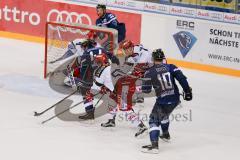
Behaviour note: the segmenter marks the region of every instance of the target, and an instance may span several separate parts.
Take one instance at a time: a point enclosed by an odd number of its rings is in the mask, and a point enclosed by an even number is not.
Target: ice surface
[[[43,60],[44,46],[41,44],[31,43],[22,41],[0,38],[0,143],[0,160],[14,160],[18,159],[27,160],[41,160],[46,159],[69,160],[82,160],[86,159],[95,160],[100,159],[131,160],[198,160],[209,159],[223,160],[238,159],[239,155],[240,135],[240,100],[239,93],[240,87],[239,78],[214,74],[205,72],[182,69],[187,76],[193,89],[194,97],[193,101],[189,102],[182,102],[182,106],[175,110],[171,118],[174,119],[170,127],[170,131],[172,138],[171,143],[168,143],[160,141],[159,145],[161,154],[155,155],[142,154],[139,150],[141,146],[149,143],[148,136],[138,139],[133,138],[136,129],[128,123],[118,120],[116,129],[110,130],[104,130],[100,128],[100,123],[106,120],[105,117],[97,118],[94,124],[88,124],[77,122],[67,122],[55,119],[41,126],[40,122],[53,115],[53,110],[40,117],[33,117],[33,110],[41,111],[54,103],[64,96],[52,91],[49,87],[47,81],[43,79]],[[145,101],[144,107],[140,113],[149,113],[154,102],[154,98],[150,98]],[[80,106],[73,111],[75,112],[80,111],[82,107]]]

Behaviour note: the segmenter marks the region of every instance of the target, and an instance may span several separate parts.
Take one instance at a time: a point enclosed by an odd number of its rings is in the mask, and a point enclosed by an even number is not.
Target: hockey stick
[[[102,95],[94,106],[95,108],[103,97],[105,95],[103,94],[102,94]]]
[[[74,91],[67,96],[62,99],[56,103],[54,104],[50,107],[39,113],[39,112],[34,111],[34,116],[39,116],[43,114],[49,110],[53,108],[57,105],[59,104],[74,94],[79,90],[76,90]]]
[[[74,108],[85,101],[86,100],[83,100],[74,105],[70,107],[55,115],[44,121],[43,120],[41,124],[43,124],[55,118],[69,110],[73,109]],[[93,95],[94,98],[96,96],[101,93],[99,91],[97,94]],[[100,101],[99,99],[98,103]]]
[[[110,74],[114,77],[123,76],[128,76],[132,78],[135,78],[139,80],[148,81],[146,80],[151,80],[151,78],[140,78],[138,77],[124,72],[120,69],[116,69]]]

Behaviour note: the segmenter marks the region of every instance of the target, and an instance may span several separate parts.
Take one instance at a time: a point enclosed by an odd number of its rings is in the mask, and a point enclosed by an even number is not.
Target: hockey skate
[[[159,136],[163,141],[168,142],[170,141],[170,135],[168,131],[166,132],[165,132],[161,135]]]
[[[86,114],[82,115],[79,116],[79,119],[84,120],[93,120],[94,118],[94,114],[95,108],[92,109],[88,111],[86,111]]]
[[[159,153],[158,142],[152,142],[152,144],[151,145],[147,145],[143,146],[142,147],[141,151],[145,153],[158,154]]]
[[[108,122],[104,123],[101,124],[101,127],[115,127],[115,120],[113,119],[109,119]]]
[[[147,131],[148,128],[141,122],[138,126],[138,131],[139,132],[135,133],[135,137],[139,137],[140,135],[144,135],[142,134]]]

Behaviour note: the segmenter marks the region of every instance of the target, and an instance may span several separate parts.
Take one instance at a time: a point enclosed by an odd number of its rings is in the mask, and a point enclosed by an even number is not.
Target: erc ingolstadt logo
[[[183,57],[184,58],[191,49],[195,43],[197,39],[196,37],[189,32],[185,31],[181,31],[173,35],[173,37]]]

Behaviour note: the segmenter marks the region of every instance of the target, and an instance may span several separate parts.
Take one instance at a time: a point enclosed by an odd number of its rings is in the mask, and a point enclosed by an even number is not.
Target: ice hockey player
[[[106,11],[106,5],[100,4],[99,3],[96,7],[96,9],[98,17],[96,21],[96,25],[102,27],[112,28],[117,30],[118,32],[118,43],[122,42],[125,38],[126,34],[126,30],[125,25],[124,23],[119,23],[116,16],[113,14]]]
[[[134,69],[132,74],[139,78],[141,78],[144,74],[148,67],[152,65],[152,54],[150,50],[145,48],[144,46],[140,44],[136,45],[131,41],[129,40],[125,40],[121,43],[120,48],[126,57],[125,58],[125,64],[130,65],[132,65]],[[144,102],[144,98],[142,93],[140,92],[136,94],[137,96],[135,101],[138,103],[142,103]],[[136,87],[141,88],[141,86],[138,86]]]
[[[94,112],[95,108],[93,106],[93,92],[97,90],[99,90],[101,94],[106,94],[107,92],[108,91],[113,92],[114,88],[111,77],[111,67],[107,57],[105,53],[101,54],[99,54],[94,56],[94,62],[97,66],[97,67],[94,73],[94,81],[92,87],[88,90],[87,91],[84,98],[84,105],[86,112],[86,114],[82,116],[79,116],[79,118],[85,120],[94,119]],[[113,96],[112,93],[111,96]]]
[[[140,45],[134,45],[131,41],[127,40],[125,40],[120,46],[120,47],[123,51],[126,57],[126,64],[135,64],[134,70],[133,71],[133,75],[137,76],[139,78],[143,78],[144,73],[148,70],[147,69],[153,65],[153,61],[152,52],[148,49],[144,48],[143,45],[139,44]],[[136,94],[137,95],[136,102],[139,103],[143,103],[144,101],[144,96],[141,92]],[[168,134],[163,134],[159,137],[165,141],[171,140],[170,139],[170,135]],[[169,119],[167,117],[160,122],[161,127],[168,124],[169,123]],[[162,60],[162,63],[167,63],[165,56],[164,56]],[[164,55],[163,51],[159,49],[158,52],[160,52]]]
[[[106,61],[104,58],[104,63],[108,61],[109,60],[113,63],[119,65],[119,61],[117,57],[111,53],[107,52],[107,51],[100,47],[95,47],[94,41],[90,39],[83,43],[82,42],[82,46],[84,50],[83,56],[79,57],[78,62],[80,65],[80,76],[81,82],[83,82],[86,84],[92,84],[94,79],[93,78],[94,75],[93,74],[95,70],[99,70],[99,68],[98,66],[94,66],[95,63],[93,63],[96,56],[97,57],[101,57],[101,55],[105,57],[106,57]],[[90,119],[94,119],[94,110],[91,102],[88,102],[88,96],[87,94],[88,90],[83,88],[80,89],[82,95],[86,100],[84,103],[86,114],[82,116],[79,116],[80,119],[86,119],[84,120]],[[111,73],[109,73],[109,79],[111,79]]]
[[[109,110],[108,115],[109,119],[108,122],[104,123],[101,124],[102,127],[115,127],[115,118],[118,110],[117,105],[117,97],[116,92],[114,89],[114,87],[111,76],[111,66],[106,55],[107,54],[99,54],[94,57],[94,61],[98,66],[94,73],[94,83],[90,90],[87,91],[85,101],[84,103],[86,108],[86,114],[80,117],[82,119],[86,120],[90,119],[94,119],[94,115],[93,100],[93,90],[100,90],[101,95],[102,94],[107,94],[105,93],[110,92],[109,98],[108,101],[108,108]],[[139,120],[138,114],[136,113],[131,109],[127,110],[123,110],[128,112],[127,117],[129,121],[130,121],[137,125],[139,129],[137,133],[135,134],[136,138],[138,136],[147,130],[147,128],[143,123],[143,122]]]
[[[67,50],[66,54],[77,54],[77,59],[73,65],[72,67],[73,71],[73,73],[71,73],[74,78],[76,84],[79,83],[79,79],[81,79],[81,81],[87,80],[91,80],[91,76],[90,75],[92,74],[91,69],[92,69],[91,62],[92,56],[100,54],[104,52],[105,53],[107,53],[108,58],[114,63],[120,64],[118,58],[111,53],[106,51],[105,50],[105,49],[100,46],[100,44],[95,41],[91,39],[82,39],[80,40],[74,40],[73,42],[69,43],[69,48],[73,48]],[[68,77],[66,77],[64,81],[65,84],[69,86],[73,83],[69,82],[72,80]]]
[[[87,43],[89,43],[89,46],[87,47],[100,47],[100,45],[93,41],[91,41],[91,45],[88,39],[84,38],[82,39],[76,39],[70,42],[69,42],[67,51],[66,51],[64,55],[57,60],[61,60],[69,57],[74,55],[74,56],[76,59],[72,66],[71,67],[72,71],[67,71],[69,72],[65,74],[68,76],[64,79],[64,84],[68,86],[72,86],[73,83],[79,83],[80,73],[80,67],[79,59],[83,54],[85,52]],[[71,79],[73,78],[74,80]],[[72,82],[73,80],[74,82]],[[72,73],[69,73],[70,72]]]
[[[159,128],[160,124],[164,119],[168,119],[170,114],[174,109],[180,102],[180,97],[179,90],[176,84],[175,79],[177,80],[183,89],[184,93],[183,95],[184,100],[188,101],[192,100],[192,90],[188,83],[186,76],[182,72],[179,68],[172,64],[163,63],[165,56],[161,49],[157,49],[152,52],[153,60],[155,65],[149,69],[149,70],[145,72],[144,78],[151,78],[151,80],[145,81],[142,86],[143,93],[150,93],[153,86],[155,91],[157,99],[150,115],[149,124],[149,128],[150,126],[149,132],[151,143],[150,145],[142,146],[142,152],[151,153],[159,153],[158,145],[159,135],[160,133]],[[164,135],[169,136],[168,128],[170,123],[165,123],[165,125],[161,125],[162,130]]]

